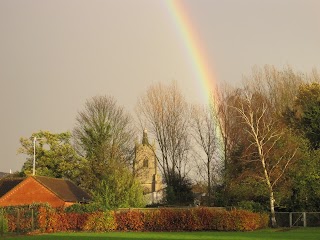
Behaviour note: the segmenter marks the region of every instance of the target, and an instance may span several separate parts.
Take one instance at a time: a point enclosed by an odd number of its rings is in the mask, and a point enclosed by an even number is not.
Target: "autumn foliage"
[[[86,213],[66,212],[62,209],[54,209],[42,206],[37,208],[33,214],[34,220],[31,219],[30,209],[20,210],[18,219],[14,211],[7,211],[6,216],[8,223],[9,231],[13,232],[18,231],[58,232],[61,231],[92,231],[96,232],[119,231],[214,231],[250,231],[267,227],[269,219],[268,214],[262,214],[241,210],[234,210],[228,211],[223,209],[207,208],[183,208],[179,209],[173,208],[145,209],[134,209]]]

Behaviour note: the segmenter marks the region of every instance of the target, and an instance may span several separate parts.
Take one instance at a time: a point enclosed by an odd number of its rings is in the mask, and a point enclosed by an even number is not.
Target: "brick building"
[[[69,180],[46,177],[38,176],[30,176],[26,178],[11,178],[7,177],[0,180],[0,206],[9,206],[26,205],[34,203],[49,203],[53,207],[66,207],[76,203],[88,202],[92,199],[88,194]]]

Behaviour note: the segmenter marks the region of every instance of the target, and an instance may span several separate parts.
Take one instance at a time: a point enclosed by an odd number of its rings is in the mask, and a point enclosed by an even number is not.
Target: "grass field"
[[[101,239],[120,240],[185,240],[204,240],[208,239],[217,240],[320,240],[320,228],[298,228],[296,229],[269,229],[250,232],[163,232],[159,233],[149,232],[122,232],[100,233],[61,233],[47,234],[28,236],[3,237],[7,240],[12,240],[16,239],[19,240],[23,239],[32,240],[47,240],[60,239],[64,240],[71,239],[71,240],[80,239],[87,240],[92,239],[97,240]]]

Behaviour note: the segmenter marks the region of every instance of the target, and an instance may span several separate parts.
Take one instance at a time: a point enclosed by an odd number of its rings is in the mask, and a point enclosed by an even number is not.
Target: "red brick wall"
[[[58,197],[53,193],[46,188],[31,177],[29,177],[22,182],[13,189],[3,196],[0,200],[0,206],[8,206],[25,205],[35,203],[49,203],[53,207],[57,207],[64,206],[65,202]]]

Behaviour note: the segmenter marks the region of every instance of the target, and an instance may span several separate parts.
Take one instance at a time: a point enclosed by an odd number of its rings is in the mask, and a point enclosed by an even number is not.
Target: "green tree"
[[[319,203],[320,195],[320,151],[318,150],[306,152],[304,156],[299,162],[290,172],[290,176],[292,180],[291,187],[291,198],[287,200],[291,211],[320,211],[320,201]]]
[[[86,163],[86,160],[78,155],[71,144],[71,133],[67,132],[55,134],[48,131],[41,131],[32,134],[29,138],[20,137],[20,142],[21,146],[18,150],[18,154],[26,154],[26,161],[21,169],[25,174],[29,175],[33,173],[34,150],[35,146],[35,167],[37,175],[54,177],[59,178],[68,178],[77,182],[79,182],[79,178],[81,178],[81,174],[83,167]],[[34,141],[36,137],[37,141]]]
[[[176,173],[172,173],[172,176],[170,176],[171,180],[171,185],[167,186],[166,191],[166,201],[168,204],[181,205],[188,205],[193,204],[194,200],[194,198],[192,190],[192,184],[191,179],[186,176],[182,178]]]
[[[320,147],[320,87],[319,83],[314,82],[307,84],[302,84],[299,88],[294,105],[292,109],[286,112],[287,119],[295,129],[301,132],[310,142],[312,149],[319,149]]]
[[[287,123],[295,134],[300,138],[301,145],[300,149],[303,149],[304,154],[298,164],[292,169],[291,174],[292,181],[291,186],[292,195],[288,202],[288,204],[293,211],[318,211],[320,208],[318,201],[320,194],[320,163],[319,159],[320,141],[320,84],[317,82],[312,82],[300,84],[296,96],[296,97],[291,106],[288,106],[284,114]],[[319,80],[319,75],[314,71],[311,80]]]
[[[100,181],[104,179],[106,175],[105,175],[111,162],[115,162],[123,164],[125,166],[129,166],[133,156],[134,133],[131,124],[132,122],[130,116],[126,113],[122,107],[117,106],[116,102],[112,97],[102,96],[96,96],[86,101],[84,109],[79,112],[76,120],[77,124],[73,131],[76,148],[80,155],[86,158],[88,162],[85,171],[86,181],[82,184],[86,185],[86,189],[95,190]]]
[[[106,170],[104,178],[100,181],[95,190],[93,195],[96,202],[109,209],[121,208],[136,207],[144,207],[146,204],[143,194],[143,189],[138,181],[134,177],[131,171],[126,167],[116,162],[111,162]]]

